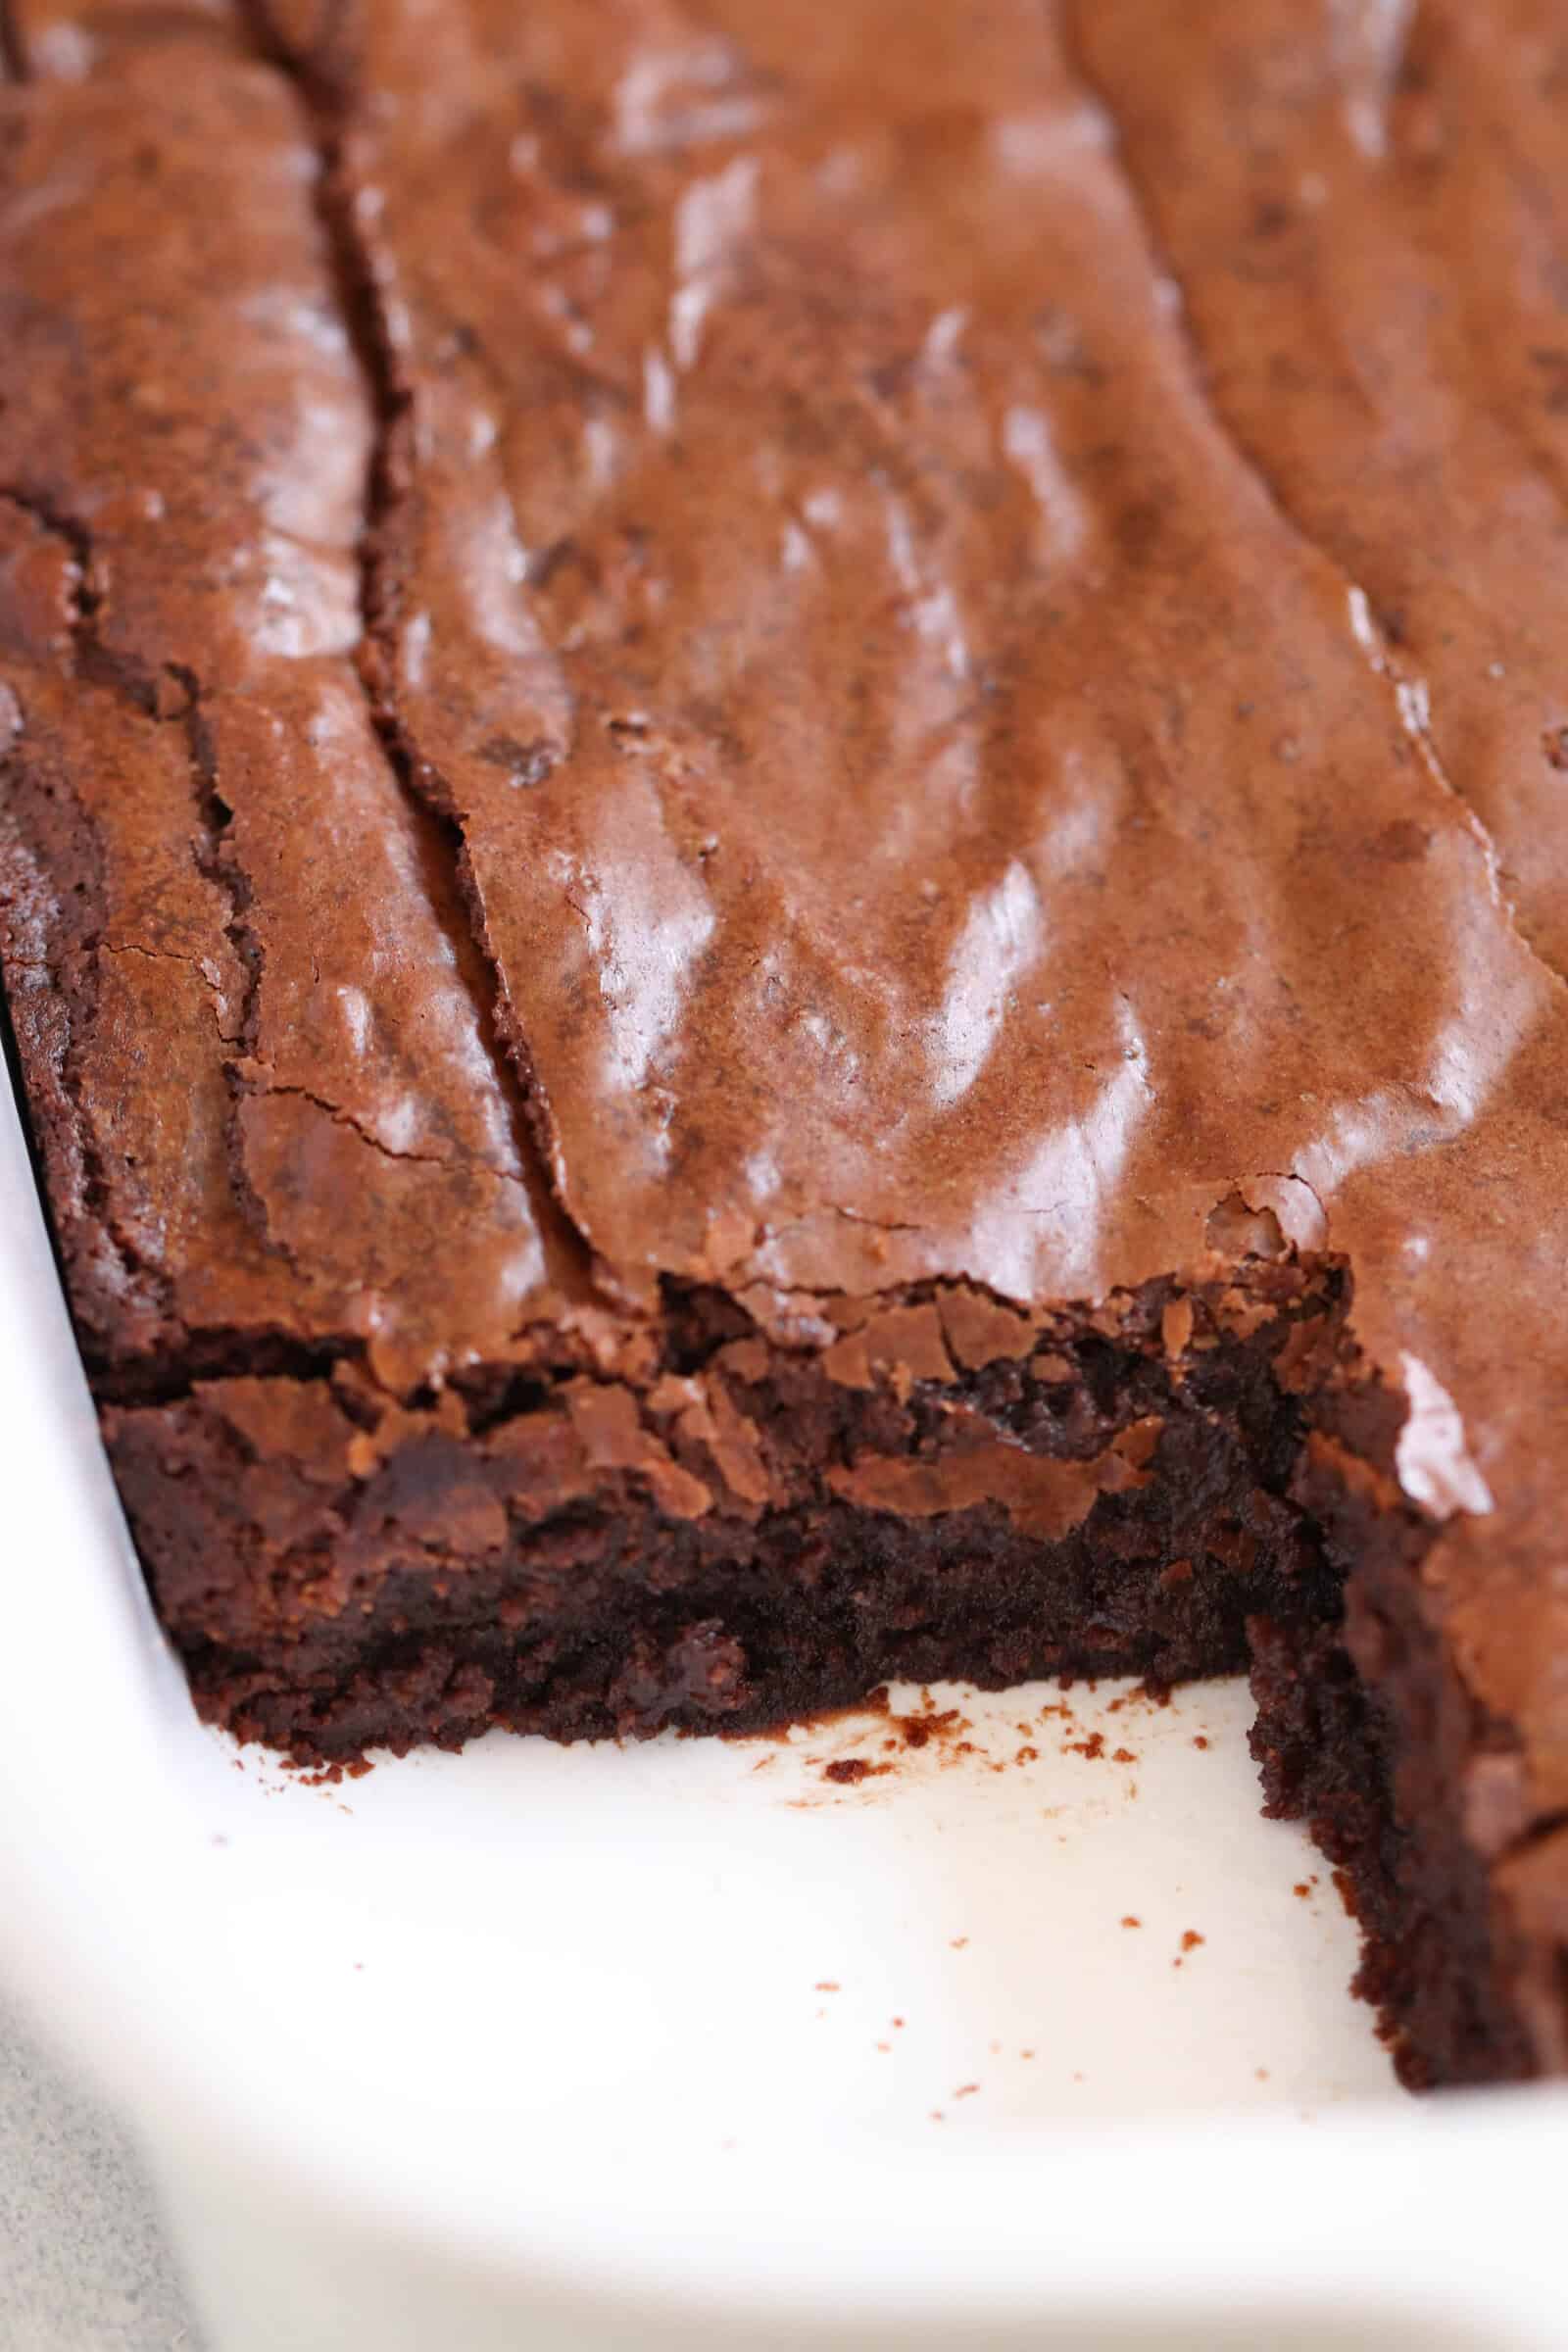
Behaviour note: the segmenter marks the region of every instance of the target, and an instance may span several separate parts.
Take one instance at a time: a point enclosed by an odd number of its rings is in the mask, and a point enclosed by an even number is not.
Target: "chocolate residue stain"
[[[1200,1734],[1194,1737],[1192,1743],[1194,1747],[1202,1750],[1209,1749],[1210,1741],[1207,1736]]]
[[[827,1782],[839,1785],[857,1785],[869,1778],[886,1775],[895,1769],[891,1764],[874,1764],[865,1759],[853,1757],[834,1760],[823,1767],[822,1776]]]
[[[892,2027],[896,2030],[904,2030],[906,2021],[901,2016],[894,2016],[891,2021]]]
[[[921,1750],[934,1740],[943,1740],[946,1737],[972,1730],[972,1724],[961,1718],[957,1708],[937,1711],[928,1691],[921,1691],[921,1713],[903,1716],[890,1715],[889,1720],[906,1749]]]
[[[1123,1915],[1120,1924],[1124,1930],[1135,1930],[1141,1928],[1142,1924],[1141,1918],[1136,1915]]]
[[[765,1742],[775,1746],[787,1747],[793,1743],[794,1731],[798,1728],[814,1729],[817,1722],[824,1719],[814,1717],[802,1720],[802,1727],[790,1721],[761,1729],[751,1727],[742,1730],[720,1727],[710,1732],[705,1731],[702,1736],[715,1739],[726,1743],[745,1746]],[[678,1735],[693,1736],[685,1726],[678,1728]]]
[[[1184,1932],[1181,1941],[1181,1946],[1183,1953],[1189,1952],[1204,1943],[1205,1939],[1201,1933],[1190,1930]]]
[[[860,1708],[838,1710],[839,1719],[850,1722],[868,1713],[880,1720],[882,1735],[875,1743],[878,1754],[888,1760],[874,1763],[856,1754],[832,1757],[809,1751],[804,1760],[832,1784],[847,1788],[898,1771],[897,1757],[929,1751],[939,1769],[947,1769],[967,1757],[980,1756],[995,1772],[1007,1768],[988,1756],[985,1748],[967,1736],[977,1727],[957,1706],[939,1708],[929,1688],[921,1688],[916,1704],[904,1713],[894,1713],[888,1689],[880,1686]]]
[[[841,1984],[836,1981],[821,1981],[814,1984],[813,1989],[819,1992],[828,1993],[835,1993],[841,1990]]]
[[[980,2085],[976,2082],[971,2082],[959,2086],[952,2093],[952,2097],[956,2100],[967,2097],[978,2092]]]
[[[1034,2048],[1022,2048],[1020,2051],[1020,2059],[1027,2061],[1033,2060],[1036,2054]]]
[[[939,1707],[930,1687],[920,1687],[915,1703],[896,1712],[889,1686],[878,1686],[860,1705],[825,1711],[810,1720],[808,1734],[836,1723],[852,1726],[852,1736],[842,1743],[850,1752],[836,1755],[813,1744],[804,1755],[804,1764],[836,1789],[848,1789],[899,1772],[906,1756],[925,1757],[925,1769],[944,1771],[967,1765],[971,1758],[994,1775],[1039,1763],[1044,1755],[1028,1720],[1004,1727],[1024,1737],[1022,1745],[1001,1757],[986,1744],[990,1725],[979,1727],[956,1705]],[[1139,1764],[1139,1754],[1124,1744],[1108,1750],[1103,1731],[1084,1731],[1072,1705],[1065,1697],[1044,1703],[1038,1711],[1038,1723],[1058,1722],[1062,1728],[1061,1754],[1078,1753],[1087,1761],[1109,1760],[1128,1768]],[[1110,1713],[1141,1701],[1167,1704],[1169,1691],[1147,1681],[1105,1702]],[[827,1798],[792,1797],[783,1800],[795,1809],[808,1809]],[[855,1753],[854,1730],[873,1754]],[[1137,1783],[1127,1782],[1123,1790],[1129,1799],[1138,1796]],[[877,1737],[868,1740],[867,1716],[874,1718]],[[765,1757],[752,1766],[758,1771],[772,1759]],[[1209,1744],[1201,1734],[1197,1744]]]
[[[1359,1914],[1353,1885],[1348,1872],[1336,1867],[1331,1873],[1332,1883],[1339,1894],[1346,1913],[1354,1922],[1359,1923]]]
[[[1309,1898],[1312,1891],[1311,1884],[1305,1882],[1298,1882],[1294,1885],[1293,1892],[1298,1898],[1304,1899]]]
[[[1105,1713],[1116,1713],[1128,1709],[1143,1710],[1167,1707],[1174,1695],[1171,1687],[1146,1680],[1137,1683],[1116,1697],[1106,1702]]]
[[[754,1773],[769,1768],[776,1762],[776,1754],[767,1754],[758,1759],[751,1768]]]
[[[704,1731],[702,1737],[715,1737],[728,1742],[742,1745],[762,1742],[785,1747],[796,1745],[800,1736],[812,1736],[869,1713],[886,1713],[890,1704],[887,1686],[880,1686],[860,1700],[825,1707],[810,1713],[792,1717],[781,1724],[761,1729]]]

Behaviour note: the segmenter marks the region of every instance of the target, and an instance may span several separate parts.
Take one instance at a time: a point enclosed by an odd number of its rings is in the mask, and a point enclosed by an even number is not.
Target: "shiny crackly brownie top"
[[[1408,1495],[1446,1524],[1426,1568],[1480,1702],[1525,1723],[1536,1812],[1568,1799],[1568,1582],[1557,1526],[1568,1433],[1568,21],[1552,0],[1301,9],[1297,0],[383,0],[345,9],[12,3],[14,88],[0,96],[0,597],[11,969],[78,1316],[101,1360],[156,1359],[217,1335],[365,1344],[377,1380],[407,1396],[472,1363],[527,1362],[567,1329],[616,1363],[672,1276],[722,1286],[792,1345],[834,1336],[844,1302],[959,1279],[1009,1301],[1084,1299],[1203,1263],[1214,1204],[1238,1195],[1298,1246],[1348,1257],[1366,1355],[1410,1405],[1397,1464]]]

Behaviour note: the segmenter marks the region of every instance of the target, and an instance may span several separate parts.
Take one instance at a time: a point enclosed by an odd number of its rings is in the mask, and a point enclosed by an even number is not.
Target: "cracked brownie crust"
[[[1561,391],[1568,33],[1549,0],[1339,10],[1331,34],[1280,0],[1086,2],[823,0],[324,1],[9,0],[0,56],[0,944],[11,1025],[74,1314],[149,1584],[206,1714],[309,1758],[517,1726],[566,1735],[751,1725],[858,1694],[890,1675],[1253,1671],[1266,1800],[1307,1816],[1357,1886],[1375,1997],[1413,2078],[1474,2079],[1568,2066],[1568,1590],[1558,1524],[1568,1435],[1568,1013],[1559,970],[1567,724],[1554,619],[1568,413]]]

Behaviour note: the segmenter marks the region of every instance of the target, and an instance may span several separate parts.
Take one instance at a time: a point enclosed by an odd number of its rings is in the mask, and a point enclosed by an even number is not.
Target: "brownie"
[[[0,947],[14,1055],[82,1352],[152,1594],[205,1717],[311,1761],[514,1728],[564,1737],[758,1727],[857,1698],[891,1677],[1251,1673],[1266,1805],[1308,1820],[1362,1918],[1362,1983],[1411,2082],[1478,2081],[1568,2070],[1568,1595],[1558,1492],[1568,1453],[1568,1046],[1562,518],[1568,472],[1568,24],[1554,0],[1303,13],[1292,0],[8,0],[0,108]]]

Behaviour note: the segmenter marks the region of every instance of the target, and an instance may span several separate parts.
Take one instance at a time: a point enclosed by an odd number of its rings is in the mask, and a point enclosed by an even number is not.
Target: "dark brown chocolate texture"
[[[1413,2079],[1472,2080],[1568,2068],[1568,1602],[1558,1491],[1568,1448],[1568,1061],[1558,544],[1568,465],[1568,24],[1553,0],[1302,11],[1282,0],[568,0],[9,3],[0,126],[0,931],[8,1004],[74,1315],[151,1589],[206,1715],[314,1760],[514,1725],[564,1736],[767,1724],[905,1677],[1253,1671],[1266,1801],[1311,1818],[1368,1931],[1364,1976]]]

